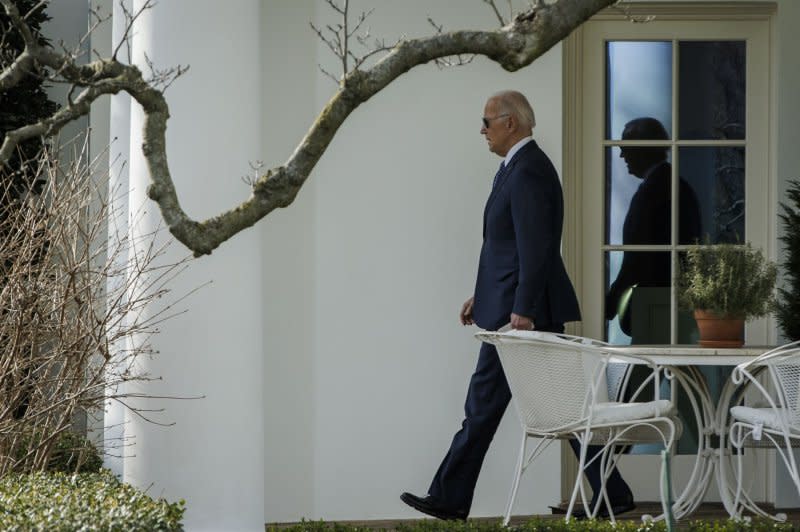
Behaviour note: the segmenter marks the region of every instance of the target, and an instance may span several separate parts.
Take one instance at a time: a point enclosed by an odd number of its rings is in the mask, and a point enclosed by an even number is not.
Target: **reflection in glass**
[[[671,209],[670,203],[671,187],[671,159],[668,148],[632,147],[625,148],[611,147],[606,149],[606,242],[612,245],[670,245]],[[654,152],[658,152],[655,158],[660,158],[661,162],[649,166],[642,171],[635,165],[642,160],[651,160],[654,156]]]
[[[679,43],[679,131],[681,139],[745,139],[745,111],[746,47],[744,41],[684,41]]]
[[[671,112],[672,94],[672,43],[659,41],[608,41],[607,46],[606,138],[618,140],[626,123],[635,118],[643,116],[652,116],[662,123],[671,137],[672,130],[672,116]]]
[[[670,297],[671,273],[669,252],[632,251],[612,251],[606,253],[606,286],[605,317],[607,321],[606,331],[609,342],[627,344],[670,344]]]
[[[701,209],[701,223],[703,230],[703,237],[699,240],[704,241],[708,238],[712,243],[732,243],[745,241],[745,156],[744,147],[681,147],[679,153],[679,168],[681,177],[690,184],[697,197],[702,198]],[[685,223],[684,218],[679,218],[679,227]],[[687,240],[680,243],[691,244],[694,240]]]

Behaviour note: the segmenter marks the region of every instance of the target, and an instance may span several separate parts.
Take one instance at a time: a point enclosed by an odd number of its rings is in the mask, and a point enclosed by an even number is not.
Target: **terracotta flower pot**
[[[744,320],[725,316],[725,318],[704,310],[695,310],[694,315],[700,335],[699,344],[704,347],[741,347],[744,343]]]

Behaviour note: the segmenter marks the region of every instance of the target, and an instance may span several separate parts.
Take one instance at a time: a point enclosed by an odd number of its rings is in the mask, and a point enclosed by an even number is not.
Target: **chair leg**
[[[743,469],[742,458],[743,454],[742,437],[742,426],[738,424],[734,430],[736,433],[736,439],[733,443],[737,450],[737,483],[733,506],[735,517],[741,517],[742,510],[741,505],[741,501],[743,474]]]
[[[601,476],[600,493],[596,495],[597,502],[592,510],[591,517],[596,518],[599,512],[601,506],[604,502],[608,511],[608,516],[611,523],[615,524],[615,518],[613,513],[611,501],[609,499],[606,488],[606,483],[615,462],[612,458],[609,462],[608,457],[609,450],[613,453],[613,445],[606,444],[602,452],[600,459],[600,472]],[[613,442],[613,437],[609,439]]]
[[[523,473],[527,439],[527,434],[523,432],[517,464],[514,474],[511,491],[507,505],[505,516],[502,525],[507,527],[510,520],[513,506],[516,496],[522,474]]]
[[[579,462],[578,469],[565,518],[566,522],[571,518],[578,492],[580,489],[582,503],[584,507],[584,511],[588,515],[590,510],[586,501],[586,496],[582,481],[586,462],[586,456],[588,448],[588,442],[591,441],[591,433],[586,433],[583,439],[576,438],[580,445]]]
[[[792,447],[791,440],[788,436],[785,436],[785,443],[787,451],[787,455],[789,458],[789,462],[787,465],[791,477],[799,494],[800,494],[800,476],[798,473],[798,469],[796,461],[794,455],[794,451]]]

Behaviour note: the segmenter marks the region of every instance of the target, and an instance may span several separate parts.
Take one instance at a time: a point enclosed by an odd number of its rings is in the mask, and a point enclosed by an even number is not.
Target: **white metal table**
[[[683,388],[692,406],[698,426],[698,448],[694,468],[683,492],[676,499],[672,509],[677,519],[693,512],[702,501],[713,478],[716,480],[722,502],[729,514],[734,515],[734,499],[735,481],[731,484],[727,467],[729,452],[727,445],[729,406],[736,389],[731,380],[727,379],[721,391],[718,401],[713,400],[705,376],[697,369],[702,366],[734,366],[751,360],[772,348],[771,346],[746,346],[739,348],[712,348],[695,345],[662,345],[656,346],[637,345],[633,346],[613,346],[611,352],[644,356],[669,372],[672,378],[671,392],[673,404],[677,404],[677,392],[676,381]],[[754,506],[753,501],[746,501]]]

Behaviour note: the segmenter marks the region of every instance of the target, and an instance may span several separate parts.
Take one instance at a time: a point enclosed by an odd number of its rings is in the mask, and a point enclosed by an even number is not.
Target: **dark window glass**
[[[672,278],[669,252],[629,251],[606,251],[606,299],[605,303],[607,324],[606,331],[609,342],[625,344],[670,344],[670,287]]]
[[[672,43],[659,41],[609,41],[606,46],[607,63],[606,79],[607,83],[606,100],[606,138],[620,140],[625,124],[636,118],[645,116],[654,118],[662,122],[670,137],[672,133]]]
[[[745,139],[745,113],[746,47],[744,41],[685,41],[679,43],[679,83],[678,94],[679,106],[679,139]]]
[[[606,149],[606,243],[613,245],[669,245],[671,241],[671,163],[670,150],[665,147],[611,147]]]
[[[682,191],[680,199],[681,203],[679,222],[682,244],[693,244],[695,239],[689,238],[692,232],[685,228],[696,222],[685,214],[684,201],[691,201],[688,194],[692,191],[697,199],[700,210],[700,225],[702,229],[702,242],[709,240],[713,243],[733,243],[745,241],[745,158],[744,147],[682,147],[679,149],[680,173],[681,179],[688,184],[687,192]]]

